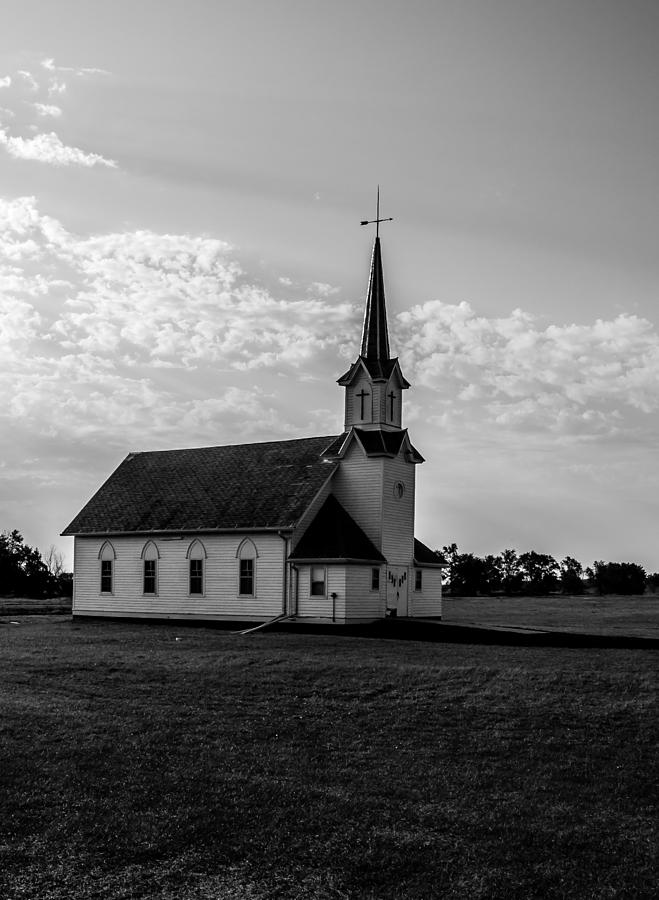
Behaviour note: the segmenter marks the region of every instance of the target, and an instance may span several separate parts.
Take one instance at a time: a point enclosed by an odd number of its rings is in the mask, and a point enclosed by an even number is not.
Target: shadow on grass
[[[632,649],[659,649],[659,638],[630,635],[594,634],[533,628],[448,624],[439,620],[398,618],[392,617],[372,623],[356,625],[339,625],[302,622],[298,620],[277,622],[259,629],[259,632],[291,632],[301,634],[336,635],[381,640],[417,641],[439,643],[540,647]],[[155,623],[170,624],[174,627],[207,628],[233,632],[247,640],[250,634],[240,635],[241,629],[253,627],[253,622],[204,621],[194,620],[130,618],[131,623],[149,625]],[[117,621],[126,623],[125,618],[75,616],[75,621]]]

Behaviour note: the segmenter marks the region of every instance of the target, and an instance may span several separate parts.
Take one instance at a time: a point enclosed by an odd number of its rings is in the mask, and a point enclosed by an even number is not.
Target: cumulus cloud
[[[305,407],[291,404],[286,379],[299,391],[310,376],[321,376],[330,392],[339,358],[355,356],[362,304],[352,305],[311,286],[275,282],[272,290],[253,281],[232,247],[218,238],[139,231],[84,236],[73,234],[58,220],[43,214],[32,197],[0,202],[0,314],[5,325],[0,360],[0,393],[11,400],[3,413],[50,433],[93,436],[124,429],[122,441],[147,431],[150,442],[182,434],[210,437],[221,423],[231,423],[230,435],[285,434],[308,423],[322,392]],[[433,301],[402,312],[392,324],[392,338],[405,373],[416,386],[417,418],[463,429],[506,431],[584,440],[605,438],[652,427],[659,405],[659,334],[649,321],[631,314],[587,324],[547,325],[520,309],[500,318],[481,317],[468,303],[450,304]],[[281,387],[266,393],[275,374]],[[408,405],[408,418],[415,415],[414,403]]]
[[[55,78],[50,78],[48,82],[48,87],[47,89],[49,97],[58,94],[63,94],[67,91],[66,83]]]
[[[338,288],[323,282],[312,282],[308,289],[308,293],[317,295],[321,297],[327,297],[339,292]]]
[[[29,90],[36,92],[39,90],[39,84],[35,78],[32,73],[26,70],[18,70],[17,74],[21,80],[25,83]]]
[[[506,317],[492,319],[477,315],[468,303],[450,304],[434,301],[415,307],[399,316],[404,345],[401,351],[414,378],[424,385],[441,390],[456,413],[479,407],[490,420],[508,427],[579,433],[616,432],[621,426],[622,412],[629,409],[649,413],[659,410],[659,336],[652,322],[633,315],[621,315],[611,320],[592,323],[543,326],[536,318],[518,309]]]
[[[56,105],[39,103],[32,104],[38,115],[44,117],[50,116],[51,117],[60,117],[62,114],[62,109]]]
[[[113,168],[117,167],[116,161],[104,157],[96,153],[85,152],[79,148],[65,145],[55,132],[38,134],[31,138],[13,137],[9,135],[5,129],[0,129],[0,144],[5,146],[9,155],[17,159],[30,160],[61,166],[77,165],[85,167],[92,167],[98,165]]]
[[[29,70],[21,69],[10,75],[0,77],[0,87],[11,88],[6,95],[8,104],[13,101],[15,111],[19,112],[18,119],[14,110],[0,106],[0,144],[12,158],[34,161],[56,166],[81,166],[89,168],[98,166],[116,168],[118,163],[100,154],[65,144],[55,132],[42,133],[39,121],[45,118],[61,118],[64,112],[61,106],[49,101],[55,96],[62,96],[66,91],[67,85],[58,73],[71,73],[76,76],[85,76],[97,74],[110,74],[101,69],[56,66],[53,60],[49,58],[42,61],[42,66],[48,74],[43,89],[41,84]],[[25,121],[25,107],[31,109],[33,121]],[[17,133],[20,127],[24,134]],[[24,97],[27,90],[29,99]],[[15,125],[14,120],[22,125]]]
[[[338,345],[351,331],[353,308],[348,304],[332,304],[305,296],[283,299],[248,279],[229,244],[214,238],[139,231],[82,237],[71,233],[58,221],[41,213],[33,197],[0,202],[0,291],[6,304],[0,311],[8,322],[0,367],[0,394],[11,399],[0,413],[45,435],[67,434],[90,440],[101,434],[134,444],[147,430],[150,442],[189,439],[218,441],[218,423],[231,424],[230,433],[249,438],[265,428],[278,435],[292,434],[294,426],[284,412],[285,396],[267,394],[249,379],[249,373],[270,372],[289,378],[325,357],[335,360]]]

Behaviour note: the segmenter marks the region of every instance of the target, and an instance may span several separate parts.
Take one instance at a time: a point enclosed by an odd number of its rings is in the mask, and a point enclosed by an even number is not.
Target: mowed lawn
[[[602,597],[590,595],[574,596],[552,595],[544,597],[511,597],[443,598],[443,622],[455,624],[475,624],[501,627],[510,626],[594,634],[624,635],[659,638],[659,597],[655,593],[641,596],[619,596],[607,595]]]
[[[215,629],[109,622],[75,622],[61,616],[41,616],[0,623],[0,896],[4,898],[220,898],[230,900],[278,898],[654,898],[658,889],[658,651],[462,645],[315,634],[262,632],[244,637]]]

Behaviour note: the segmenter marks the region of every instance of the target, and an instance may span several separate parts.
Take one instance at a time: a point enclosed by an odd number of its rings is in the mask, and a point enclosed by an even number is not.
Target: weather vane
[[[376,220],[364,220],[360,222],[360,225],[376,224],[376,238],[379,237],[379,224],[382,222],[393,221],[393,217],[385,218],[380,218],[380,203],[379,185],[378,184],[377,191]]]

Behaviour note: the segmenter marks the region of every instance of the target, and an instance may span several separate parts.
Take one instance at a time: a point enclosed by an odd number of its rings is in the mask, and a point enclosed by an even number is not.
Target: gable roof
[[[427,566],[438,567],[445,567],[447,564],[443,556],[439,553],[430,549],[418,539],[414,537],[414,562],[421,567]]]
[[[137,533],[179,531],[219,531],[239,529],[282,528],[294,526],[324,483],[334,472],[338,463],[322,453],[336,438],[332,435],[293,440],[191,449],[130,453],[64,531],[64,535]]]
[[[420,463],[426,461],[411,443],[407,429],[388,430],[383,428],[376,428],[366,429],[353,426],[349,432],[345,432],[334,439],[325,452],[327,456],[334,456],[343,457],[351,441],[356,437],[367,456],[382,456],[395,457],[400,453],[401,447],[405,444],[405,452],[409,457],[409,462]]]
[[[290,557],[292,560],[337,561],[381,562],[386,560],[358,525],[346,511],[334,495],[330,494],[305,532]]]
[[[398,358],[394,358],[382,361],[375,359],[370,359],[360,356],[341,377],[337,379],[337,383],[342,386],[346,386],[353,382],[360,371],[365,371],[372,381],[380,381],[385,382],[389,380],[394,372],[395,372],[403,389],[409,389],[410,383],[403,377]]]

